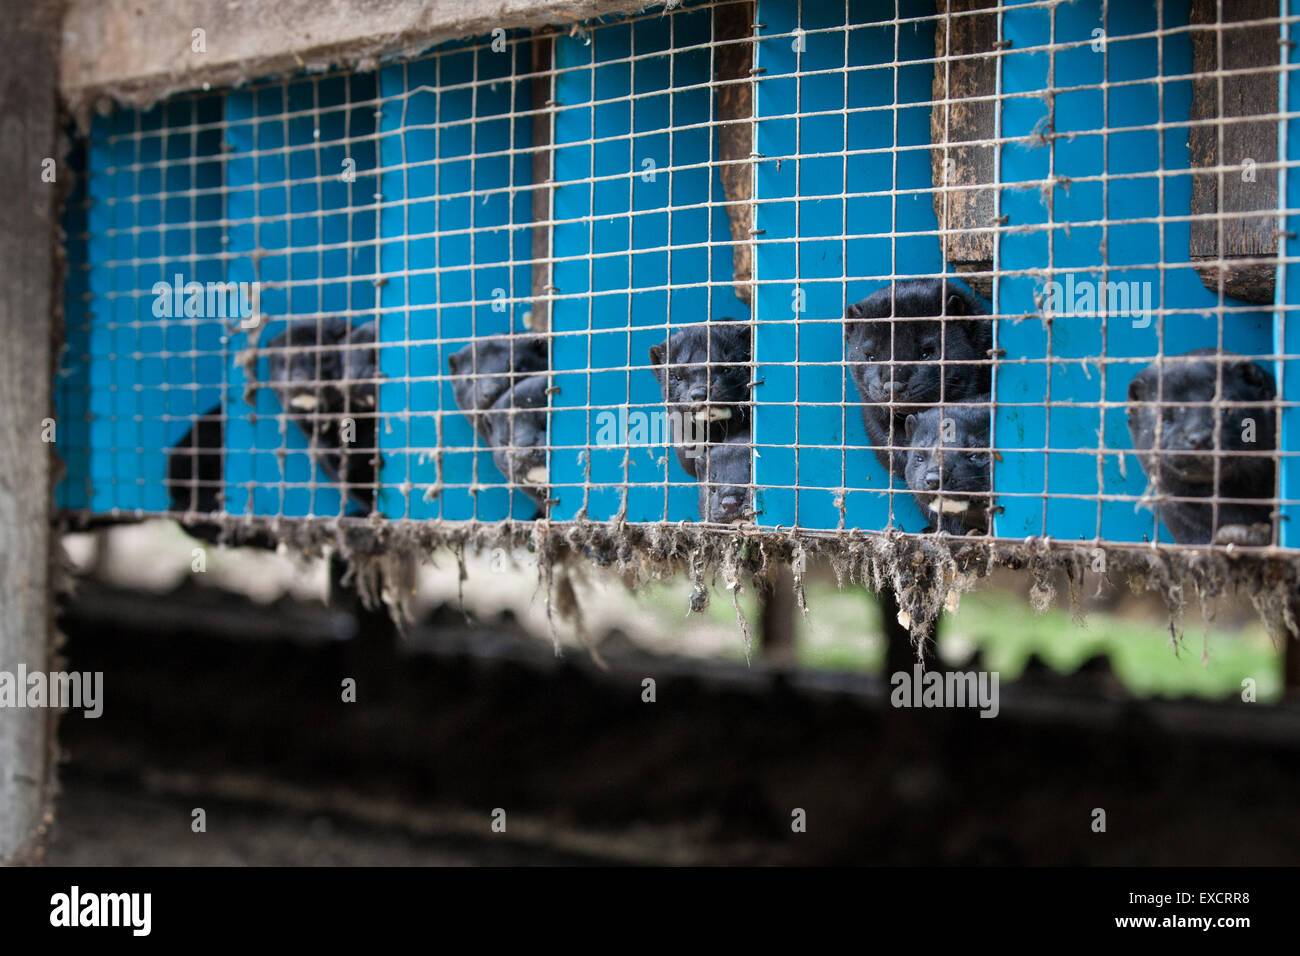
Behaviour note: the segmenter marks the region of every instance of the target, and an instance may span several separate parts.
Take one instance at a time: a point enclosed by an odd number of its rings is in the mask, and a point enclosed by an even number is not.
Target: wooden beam
[[[1285,628],[1281,638],[1283,685],[1283,698],[1292,701],[1300,701],[1300,630],[1288,632]],[[1292,597],[1290,610],[1294,620],[1300,622],[1300,594]]]
[[[0,671],[50,671],[53,658],[51,611],[51,447],[43,420],[52,418],[53,311],[57,197],[70,172],[56,164],[57,182],[42,181],[43,163],[62,158],[57,151],[57,78],[52,67],[58,51],[58,5],[6,1],[0,15],[6,27],[0,34],[0,262],[4,271],[0,284],[0,467]],[[56,711],[46,708],[0,707],[0,863],[34,862],[40,858],[42,837],[48,827],[54,780]]]
[[[753,79],[753,27],[756,10],[753,2],[737,2],[713,8],[715,52],[714,73],[716,98],[719,173],[728,204],[726,208],[733,244],[733,278],[736,296],[742,301],[752,304],[754,207],[753,202]]]
[[[1235,76],[1199,76],[1193,82],[1192,121],[1188,139],[1193,170],[1230,165],[1229,171],[1194,173],[1192,186],[1190,256],[1206,288],[1250,303],[1273,303],[1276,262],[1231,262],[1235,259],[1275,258],[1277,254],[1278,170],[1266,166],[1278,161],[1278,128],[1276,119],[1224,123],[1220,120],[1278,113],[1279,26],[1275,25],[1240,27],[1233,23],[1278,17],[1278,0],[1233,0],[1222,4],[1224,23],[1218,24],[1218,0],[1194,0],[1189,23],[1206,28],[1193,31],[1193,67],[1197,74],[1250,69],[1252,73]],[[1227,213],[1233,218],[1216,218]]]
[[[554,37],[546,34],[532,42],[532,68],[534,75],[531,85],[532,107],[535,112],[532,125],[534,153],[532,159],[532,215],[534,223],[545,223],[532,229],[531,314],[529,329],[536,334],[550,331],[550,310],[553,272],[551,259],[552,245],[553,161],[554,87]]]
[[[218,0],[68,0],[59,82],[66,103],[82,116],[102,98],[142,106],[182,90],[236,85],[254,79],[322,70],[336,66],[373,69],[379,59],[414,55],[447,40],[486,35],[498,27],[509,30],[557,25],[566,29],[603,15],[635,13],[651,5],[649,0],[330,0],[269,0],[265,2]],[[203,30],[201,45],[193,31]]]
[[[995,169],[996,101],[970,97],[993,97],[996,92],[997,62],[993,54],[998,36],[997,12],[955,16],[995,6],[990,0],[939,0],[938,9],[948,15],[936,24],[935,61],[932,86],[934,104],[931,115],[933,201],[945,259],[959,272],[991,272],[993,265],[994,234],[986,230],[995,225]],[[967,278],[969,285],[986,298],[992,298],[992,278],[986,275]]]
[[[769,569],[766,581],[759,591],[759,654],[761,658],[770,662],[792,665],[797,664],[797,649],[795,629],[795,616],[796,612],[793,575],[789,565],[776,562]]]
[[[885,646],[883,679],[888,683],[894,673],[911,674],[914,665],[920,660],[928,668],[932,668],[937,660],[937,638],[939,623],[938,618],[921,641],[919,654],[910,631],[899,619],[900,606],[896,592],[891,585],[886,585],[876,594],[881,616],[881,631]]]

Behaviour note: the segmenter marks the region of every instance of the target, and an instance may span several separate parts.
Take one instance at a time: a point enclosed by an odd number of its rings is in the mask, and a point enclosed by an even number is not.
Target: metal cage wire
[[[949,357],[959,326],[943,315],[937,356],[883,360],[891,378],[937,367],[941,393],[907,407],[971,405],[987,416],[988,441],[939,440],[936,459],[988,453],[989,484],[959,498],[986,497],[995,512],[976,536],[1176,545],[1168,505],[1209,504],[1214,531],[1233,505],[1268,509],[1266,537],[1225,542],[1295,546],[1300,487],[1300,324],[1286,321],[1295,296],[1290,99],[1294,19],[1285,5],[1234,21],[1231,4],[1003,3],[737,1],[688,4],[555,32],[493,34],[362,73],[317,75],[176,97],[151,109],[98,117],[84,143],[83,174],[68,204],[67,342],[56,396],[67,472],[57,502],[70,516],[331,519],[379,515],[388,520],[705,522],[814,532],[939,531],[944,504],[877,459],[845,338],[850,307],[878,292],[898,310],[900,282],[940,279],[985,292],[991,350]],[[748,432],[728,432],[748,457],[741,511],[720,521],[675,448],[691,416],[672,421],[658,375],[698,364],[744,370],[744,412]],[[1230,441],[1223,423],[1194,452],[1210,461],[1209,498],[1184,498],[1146,473],[1174,452],[1137,453],[1127,423],[1135,377],[1155,365],[1161,436],[1182,408],[1268,410],[1274,434],[1256,422],[1258,449]],[[1240,354],[1277,383],[1268,399],[1229,396],[1230,361],[1210,401],[1172,395],[1179,356],[1200,348]],[[744,328],[748,353],[704,356],[658,365],[650,349],[699,326]],[[471,380],[490,393],[504,372],[451,357],[499,341],[510,367],[495,409],[462,407]],[[1223,476],[1245,458],[1269,462],[1275,484],[1240,498]],[[1251,29],[1277,37],[1275,62],[1223,65]],[[1146,304],[1140,310],[1078,309],[1071,293],[1111,294],[1119,283]],[[884,320],[893,352],[947,308]],[[943,394],[965,366],[985,369],[988,398]],[[1246,170],[1277,195],[1271,206],[1232,206]],[[1270,222],[1276,249],[1233,248],[1242,223]],[[1273,157],[1233,156],[1241,132],[1274,133]],[[1254,268],[1272,297],[1239,298],[1228,277]],[[1265,75],[1275,100],[1237,104],[1238,84]],[[953,90],[954,77],[985,63],[987,88]],[[988,247],[987,260],[953,264],[956,241]],[[708,463],[721,440],[706,430],[699,460]],[[210,314],[214,293],[239,315]],[[1192,254],[1207,227],[1216,249]]]

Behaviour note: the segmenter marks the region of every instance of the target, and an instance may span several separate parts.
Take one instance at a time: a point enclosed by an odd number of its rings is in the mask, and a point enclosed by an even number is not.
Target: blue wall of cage
[[[1008,218],[1000,244],[998,313],[998,346],[1006,352],[996,371],[995,443],[1002,458],[994,468],[994,489],[1004,510],[994,525],[999,536],[1047,535],[1059,539],[1172,540],[1150,511],[1135,506],[1147,483],[1131,447],[1124,407],[1129,381],[1160,354],[1175,355],[1214,345],[1255,357],[1272,355],[1274,314],[1270,307],[1253,307],[1207,290],[1189,261],[1192,178],[1188,139],[1192,94],[1192,41],[1187,31],[1189,4],[1121,5],[1084,2],[1050,8],[1011,3],[1002,15],[1002,89],[1001,212]],[[1135,283],[1151,292],[1151,311],[1133,316],[1059,316],[1050,322],[1039,317],[1046,280],[1034,273],[1044,269],[1067,290],[1101,282]],[[1038,93],[1054,85],[1058,88],[1053,119],[1057,136],[1044,145],[1037,135],[1048,121],[1048,106]],[[1095,44],[1095,29],[1104,30],[1105,44]]]
[[[712,9],[696,5],[670,14],[596,25],[587,33],[556,38],[553,275],[556,297],[552,310],[554,385],[551,420],[552,519],[609,520],[624,512],[627,521],[698,520],[698,487],[663,441],[663,395],[650,367],[649,349],[678,327],[716,318],[748,318],[751,310],[735,296],[729,226],[715,156],[712,31]]]
[[[68,468],[55,496],[62,508],[84,508],[97,513],[158,513],[168,511],[166,450],[190,429],[193,417],[220,403],[225,379],[222,322],[199,316],[162,316],[176,301],[159,284],[223,281],[221,222],[223,211],[220,96],[181,96],[146,111],[121,110],[95,119],[77,171],[78,182],[67,203],[64,224],[68,239],[68,271],[65,288],[67,338],[54,400],[62,432],[56,445]]]
[[[1284,402],[1281,417],[1279,496],[1282,500],[1279,541],[1285,547],[1300,548],[1300,358],[1282,361],[1278,379],[1280,392]],[[1300,210],[1300,176],[1284,167],[1281,173],[1284,186],[1281,195],[1287,214],[1285,234],[1281,246],[1286,259],[1278,287],[1279,304],[1275,339],[1280,356],[1300,356],[1300,320],[1290,314],[1287,307],[1300,302],[1300,214],[1293,211]],[[1300,74],[1295,70],[1300,63],[1300,53],[1297,49],[1300,33],[1295,24],[1286,22],[1283,27],[1285,63],[1289,68],[1281,78],[1281,103],[1293,110],[1300,102]],[[1285,161],[1289,164],[1300,164],[1300,119],[1288,117],[1284,122]],[[1290,3],[1282,3],[1283,13],[1293,12]]]
[[[358,323],[375,307],[375,247],[377,211],[375,167],[375,75],[355,74],[303,79],[231,91],[225,99],[230,281],[261,283],[260,309],[270,319],[260,333],[259,345],[265,346],[293,319],[347,313]],[[347,498],[310,457],[308,438],[284,416],[279,401],[270,389],[258,388],[251,407],[245,399],[247,379],[243,369],[232,363],[226,402],[226,511],[234,515],[332,516],[360,512],[357,503]],[[237,327],[230,337],[234,355],[247,346],[247,333]],[[260,357],[257,372],[258,381],[268,381],[268,358]],[[345,160],[353,160],[354,176],[344,176]]]
[[[417,59],[381,68],[379,82],[382,104],[379,137],[383,285],[381,291],[379,444],[383,459],[379,508],[386,517],[495,520],[533,517],[537,506],[520,490],[507,488],[487,446],[455,404],[447,357],[475,339],[525,331],[531,288],[532,210],[530,42],[526,34],[493,44],[492,37],[444,45]]]
[[[875,456],[861,420],[857,391],[845,374],[842,318],[848,305],[889,284],[890,276],[934,276],[943,270],[930,188],[930,109],[934,48],[933,4],[924,0],[856,0],[843,4],[795,4],[763,0],[758,5],[757,66],[761,70],[756,99],[756,229],[761,232],[755,255],[758,385],[755,391],[755,480],[760,524],[785,527],[925,530],[928,524],[901,483],[892,481]]]

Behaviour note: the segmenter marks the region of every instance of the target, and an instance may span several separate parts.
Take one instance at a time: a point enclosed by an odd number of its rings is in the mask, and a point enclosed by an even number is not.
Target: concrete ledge
[[[63,22],[60,63],[60,91],[68,107],[83,123],[92,108],[114,102],[141,107],[183,90],[237,85],[250,80],[342,66],[371,70],[382,59],[416,54],[438,42],[489,33],[496,28],[569,27],[601,15],[637,12],[651,6],[677,6],[677,0],[656,4],[641,0],[69,0]],[[205,53],[192,50],[195,29],[204,30]]]
[[[57,199],[68,178],[64,164],[54,166],[57,182],[46,181],[42,168],[57,156],[57,97],[50,63],[57,50],[58,7],[53,4],[9,2],[0,7],[5,27],[0,33],[0,258],[4,275],[0,285],[0,446],[5,451],[0,457],[0,667],[10,681],[23,667],[29,674],[57,669],[51,614],[52,560],[50,532],[54,450],[65,426],[58,422],[50,443],[43,431],[53,420],[52,386],[60,302],[56,297]],[[57,758],[56,711],[49,708],[2,706],[0,710],[0,864],[39,862],[51,820]]]

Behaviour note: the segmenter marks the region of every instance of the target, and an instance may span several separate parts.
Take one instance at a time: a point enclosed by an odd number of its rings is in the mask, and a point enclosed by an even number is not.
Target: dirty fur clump
[[[384,605],[400,626],[411,620],[416,571],[442,549],[456,557],[463,580],[467,552],[525,549],[536,554],[540,587],[551,615],[574,626],[581,639],[581,584],[595,567],[615,574],[632,590],[685,576],[693,585],[686,611],[702,612],[721,590],[730,591],[742,636],[749,634],[736,597],[746,588],[762,589],[775,565],[792,564],[796,605],[806,612],[805,569],[827,566],[840,586],[860,585],[877,594],[888,588],[896,593],[901,619],[919,645],[943,610],[955,610],[961,595],[998,566],[1029,575],[1031,604],[1040,612],[1053,604],[1062,592],[1077,618],[1084,587],[1130,588],[1134,593],[1155,592],[1167,608],[1171,637],[1180,641],[1185,604],[1194,599],[1205,612],[1221,597],[1235,592],[1249,600],[1275,642],[1300,632],[1300,557],[1272,549],[1100,546],[1095,542],[1062,542],[1041,537],[1011,542],[886,531],[872,533],[710,529],[685,522],[675,524],[549,520],[447,523],[387,519],[373,516],[329,519],[228,518],[220,522],[219,542],[227,545],[268,544],[305,559],[336,553],[343,559],[363,601],[372,608]]]

